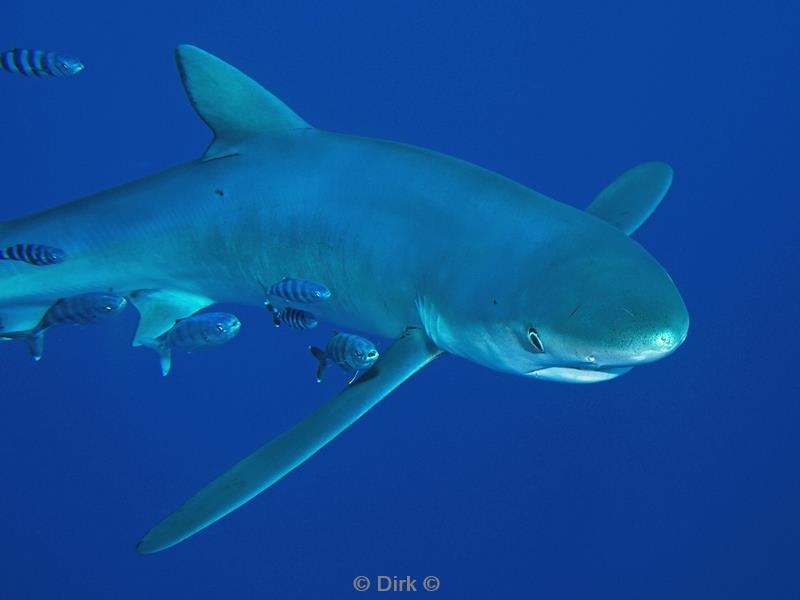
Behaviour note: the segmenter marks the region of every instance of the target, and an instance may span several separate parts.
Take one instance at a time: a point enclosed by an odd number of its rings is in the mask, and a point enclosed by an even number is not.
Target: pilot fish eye
[[[538,333],[536,329],[531,326],[528,330],[528,336],[532,345],[536,351],[540,353],[544,352],[544,348]]]

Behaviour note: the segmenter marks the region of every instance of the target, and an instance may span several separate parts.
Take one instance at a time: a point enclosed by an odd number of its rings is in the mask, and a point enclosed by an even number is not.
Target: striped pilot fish
[[[360,371],[368,369],[378,358],[379,354],[374,344],[365,338],[353,334],[341,333],[336,333],[323,351],[315,346],[308,347],[312,354],[319,362],[316,374],[317,383],[321,381],[328,362],[335,363],[347,372],[353,374],[348,383],[353,383]]]
[[[83,70],[84,66],[80,60],[73,57],[63,56],[54,52],[41,50],[13,48],[0,53],[0,69],[25,76],[33,76],[40,77],[44,75],[59,77],[74,75]]]
[[[319,283],[312,281],[300,279],[284,278],[284,279],[270,286],[266,291],[268,297],[278,297],[289,303],[314,303],[326,300],[331,297],[331,292],[327,287]]]
[[[166,376],[171,370],[171,354],[173,349],[179,349],[189,353],[204,350],[208,350],[232,340],[238,333],[241,326],[239,319],[234,314],[217,312],[210,312],[197,314],[177,321],[173,327],[147,345],[159,353],[161,364],[162,375]]]
[[[315,315],[309,312],[291,307],[287,307],[280,312],[280,321],[292,328],[305,330],[313,328],[318,325],[318,320]]]
[[[58,263],[63,262],[65,258],[65,252],[61,249],[49,246],[37,244],[17,244],[0,250],[0,260],[11,260],[25,262],[35,266],[45,266]]]
[[[111,293],[96,293],[92,292],[69,297],[58,300],[44,315],[37,326],[31,330],[23,332],[6,332],[0,333],[0,339],[7,340],[19,339],[27,343],[32,356],[37,362],[43,356],[44,333],[54,327],[66,325],[90,325],[115,316],[122,312],[128,303],[123,296]]]
[[[271,313],[274,325],[279,327],[283,321],[281,311],[273,305],[273,298],[276,297],[286,303],[303,304],[317,303],[331,298],[331,291],[325,286],[317,282],[301,279],[285,278],[265,289],[266,298],[263,305]]]

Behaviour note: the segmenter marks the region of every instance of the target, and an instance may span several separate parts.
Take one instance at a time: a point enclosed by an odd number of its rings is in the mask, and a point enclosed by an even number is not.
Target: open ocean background
[[[798,402],[798,217],[800,8],[793,2],[187,2],[44,2],[4,4],[0,24],[1,45],[51,49],[80,57],[88,68],[73,78],[30,80],[0,72],[0,220],[8,220],[123,183],[199,156],[210,136],[183,96],[171,54],[177,43],[193,43],[218,55],[257,79],[314,126],[430,147],[491,168],[561,201],[583,208],[610,180],[642,160],[666,159],[677,173],[666,201],[635,236],[671,272],[689,308],[692,323],[687,343],[673,356],[606,384],[574,386],[517,379],[447,356],[417,375],[296,472],[231,516],[170,551],[141,558],[132,549],[139,537],[208,481],[331,398],[347,379],[335,370],[318,386],[307,344],[327,341],[328,326],[305,334],[273,327],[262,309],[231,307],[245,324],[238,339],[214,352],[176,356],[172,375],[162,380],[155,353],[131,347],[136,311],[100,328],[62,328],[48,334],[44,359],[34,365],[21,344],[0,344],[0,598],[356,598],[353,577],[378,575],[441,578],[439,596],[454,598],[783,598],[800,599],[800,406]]]

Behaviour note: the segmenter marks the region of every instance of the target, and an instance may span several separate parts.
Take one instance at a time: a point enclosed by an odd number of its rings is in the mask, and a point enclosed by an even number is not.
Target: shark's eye
[[[374,358],[376,355],[377,354],[376,351],[369,351],[367,355],[368,358]]]
[[[224,326],[217,323],[216,328],[219,332],[224,332],[225,330]]]
[[[540,353],[544,352],[544,348],[538,333],[536,329],[531,326],[528,330],[528,336],[533,347],[534,347],[535,351]]]

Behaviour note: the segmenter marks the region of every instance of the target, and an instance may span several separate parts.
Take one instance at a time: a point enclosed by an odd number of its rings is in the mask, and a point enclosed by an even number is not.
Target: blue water
[[[0,72],[1,220],[10,219],[125,182],[198,156],[210,137],[183,97],[172,60],[172,47],[185,41],[209,49],[257,78],[315,126],[428,146],[488,167],[563,201],[583,208],[610,179],[642,160],[664,159],[675,167],[675,184],[665,202],[635,236],[672,273],[693,317],[689,338],[676,355],[605,384],[578,386],[538,382],[495,373],[449,356],[414,377],[300,469],[223,521],[169,551],[141,558],[132,549],[141,535],[211,478],[327,401],[346,381],[335,370],[318,386],[307,344],[325,342],[327,328],[304,334],[273,328],[262,309],[231,307],[244,323],[239,339],[211,353],[176,356],[172,375],[162,380],[154,353],[130,347],[136,313],[98,328],[67,328],[49,333],[43,362],[33,365],[21,344],[0,345],[0,534],[0,598],[329,598],[358,596],[351,584],[355,576],[440,577],[442,598],[799,598],[800,452],[797,370],[798,320],[798,10],[791,2],[745,3],[379,2],[348,3],[190,2],[85,3],[47,1],[4,5],[0,34],[2,45],[58,49],[83,58],[87,70],[71,79],[32,81]]]

